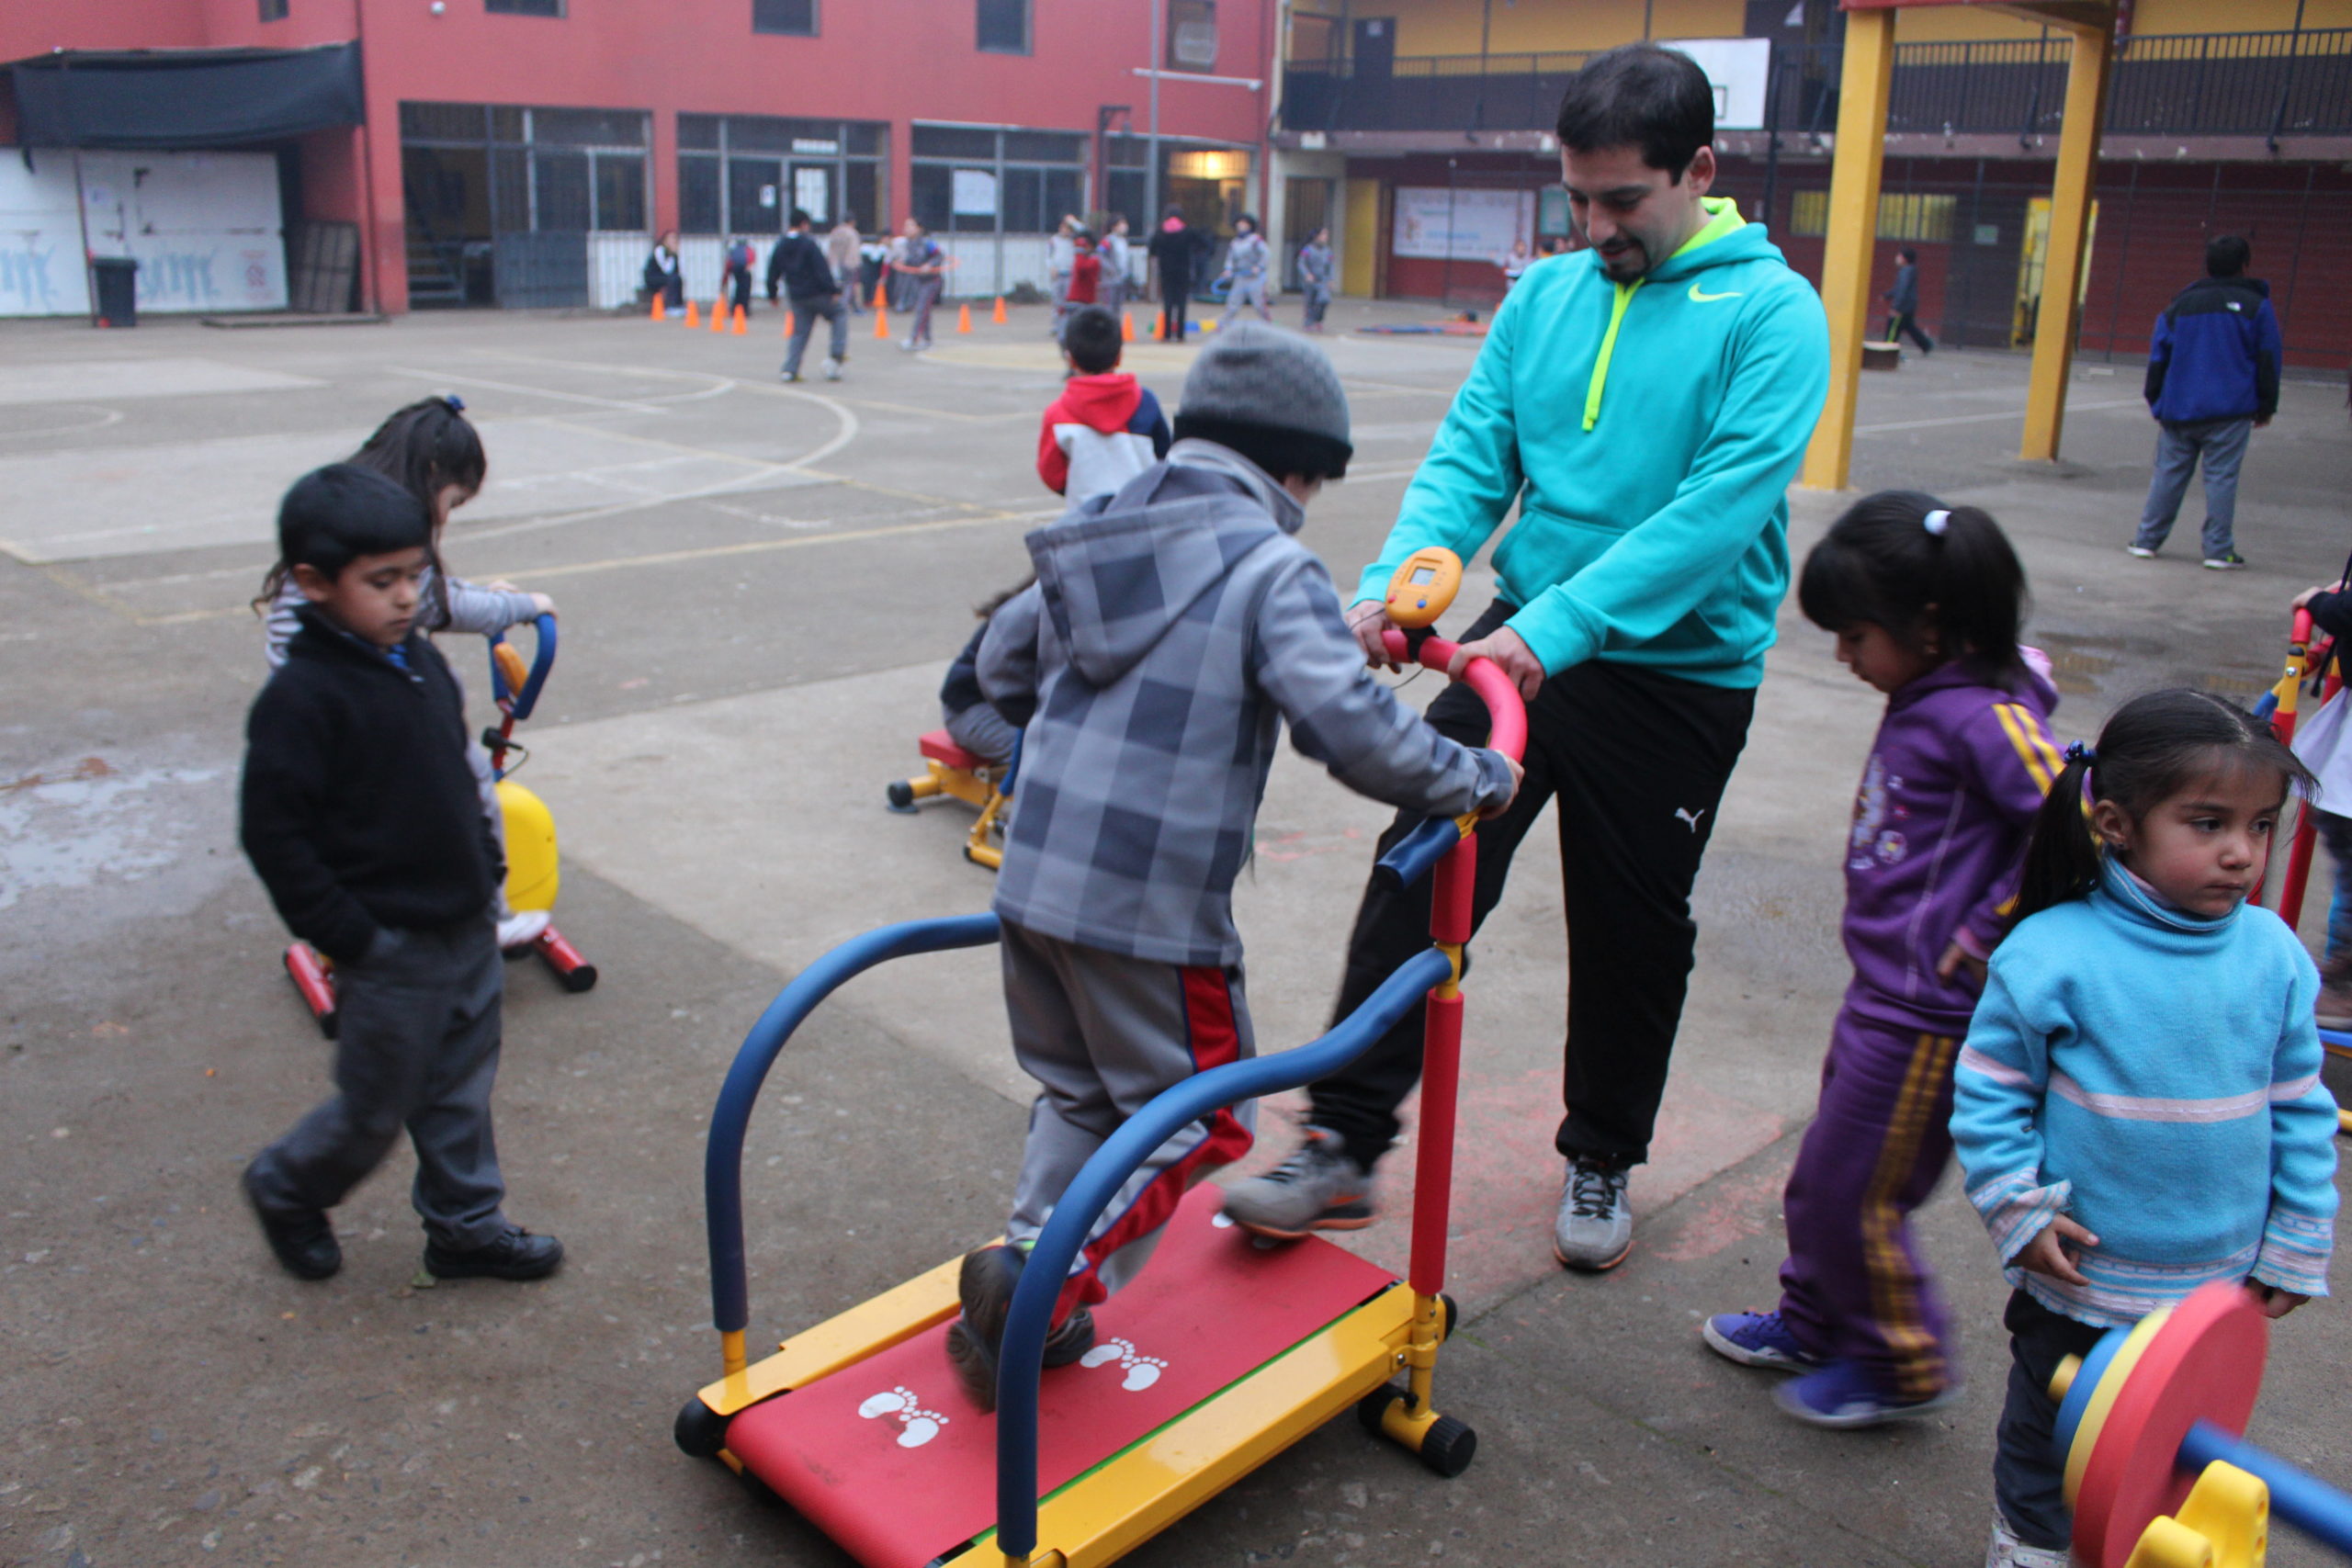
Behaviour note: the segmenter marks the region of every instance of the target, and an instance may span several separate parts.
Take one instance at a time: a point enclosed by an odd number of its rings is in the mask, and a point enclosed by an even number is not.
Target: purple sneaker
[[[1866,1368],[1856,1362],[1839,1360],[1776,1387],[1773,1400],[1784,1412],[1813,1426],[1832,1428],[1859,1428],[1925,1415],[1956,1402],[1962,1390],[1955,1383],[1924,1398],[1905,1399],[1886,1390]]]
[[[1702,1339],[1710,1349],[1738,1364],[1777,1371],[1798,1372],[1822,1366],[1821,1360],[1802,1348],[1777,1311],[1765,1313],[1736,1313],[1713,1315],[1702,1325]]]

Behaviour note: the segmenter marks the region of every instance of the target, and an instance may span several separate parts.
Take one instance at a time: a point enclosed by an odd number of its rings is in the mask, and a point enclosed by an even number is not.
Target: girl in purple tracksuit
[[[1856,503],[1808,556],[1799,586],[1805,615],[1837,636],[1837,657],[1889,700],[1860,784],[1846,852],[1848,897],[1841,932],[1855,972],[1832,1031],[1818,1106],[1783,1195],[1789,1246],[1777,1311],[1716,1314],[1702,1329],[1708,1347],[1741,1364],[1801,1374],[1775,1392],[1788,1414],[1824,1427],[1861,1427],[1936,1408],[1957,1389],[1942,1308],[1906,1224],[1948,1163],[1954,1060],[1984,977],[1984,962],[2007,928],[2030,823],[2063,761],[2042,727],[2057,698],[2039,653],[2017,643],[2026,584],[2017,556],[1990,515],[1915,492],[1885,491]]]

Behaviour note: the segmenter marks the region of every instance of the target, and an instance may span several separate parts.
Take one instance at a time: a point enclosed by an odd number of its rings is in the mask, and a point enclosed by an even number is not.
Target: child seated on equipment
[[[2018,924],[1991,957],[1989,979],[1958,1059],[1952,1131],[1969,1196],[1988,1227],[2013,1291],[2005,1314],[2013,1357],[1994,1465],[1996,1513],[1987,1568],[2065,1568],[2072,1535],[2048,1384],[2060,1361],[2213,1280],[2244,1281],[2273,1319],[2326,1291],[2335,1193],[2335,1104],[2320,1080],[2322,1054],[2312,1018],[2318,976],[2294,931],[2270,912],[2243,907],[2260,881],[2288,789],[2309,776],[2264,723],[2211,694],[2176,688],[2136,697],[2113,714],[2093,749],[2074,743],[2036,821],[2020,886]]]
[[[1293,536],[1324,480],[1341,476],[1351,452],[1345,395],[1327,358],[1302,339],[1255,324],[1222,333],[1190,370],[1167,459],[1028,536],[1039,580],[998,611],[978,655],[978,680],[990,701],[1025,729],[1019,800],[996,889],[1006,999],[1017,1059],[1040,1084],[1003,1244],[967,1256],[946,1350],[967,1392],[983,1410],[994,1407],[997,1360],[1014,1286],[1051,1210],[1087,1158],[1153,1096],[1195,1073],[1253,1054],[1230,887],[1246,859],[1280,727],[1288,719],[1295,747],[1361,794],[1431,815],[1500,812],[1516,792],[1519,767],[1497,751],[1462,748],[1428,727],[1368,672],[1325,569]],[[1086,1353],[1094,1334],[1090,1308],[1135,1278],[1186,1189],[1249,1149],[1252,1107],[1245,1104],[1196,1120],[1153,1153],[1095,1221],[1056,1303],[1045,1363],[1064,1366]]]
[[[549,595],[518,590],[503,581],[480,585],[449,576],[440,555],[441,537],[450,513],[477,495],[486,477],[487,458],[477,431],[464,416],[462,399],[453,394],[425,398],[393,412],[347,461],[379,473],[403,486],[425,506],[431,521],[425,577],[421,586],[417,630],[431,634],[446,630],[492,636],[557,609]],[[266,580],[254,607],[266,610],[264,656],[273,670],[284,663],[288,643],[300,629],[299,611],[307,601],[300,587],[282,568]],[[493,764],[476,736],[468,735],[465,750],[492,832],[503,840],[503,811],[496,795]],[[498,938],[502,948],[517,948],[534,941],[548,924],[546,910],[510,912],[500,889]]]
[[[1043,415],[1037,457],[1038,473],[1048,488],[1075,504],[1095,495],[1112,493],[1168,453],[1171,435],[1157,398],[1131,375],[1118,371],[1124,350],[1118,319],[1106,310],[1091,306],[1074,311],[1060,333],[1061,350],[1069,372],[1061,392]]]
[[[241,842],[288,927],[334,962],[338,982],[335,1093],[249,1164],[243,1189],[279,1264],[301,1280],[321,1280],[338,1271],[342,1256],[326,1213],[379,1165],[405,1127],[419,1160],[413,1201],[426,1227],[425,1269],[437,1277],[543,1278],[561,1263],[561,1244],[508,1224],[488,1103],[500,1056],[503,975],[491,909],[503,866],[466,761],[463,698],[446,662],[419,630],[430,559],[431,520],[424,502],[390,478],[343,463],[297,480],[279,509],[280,570],[303,596],[297,632],[251,711],[241,799]]]
[[[974,609],[979,622],[950,667],[939,693],[944,728],[957,745],[992,765],[1000,765],[1010,760],[1020,732],[986,699],[978,676],[978,659],[990,621],[998,610],[1036,581],[1033,572],[1019,583],[992,596]]]

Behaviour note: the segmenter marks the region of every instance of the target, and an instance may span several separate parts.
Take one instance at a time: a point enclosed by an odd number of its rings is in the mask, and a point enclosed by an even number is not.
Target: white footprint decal
[[[901,1386],[869,1396],[858,1408],[860,1417],[870,1419],[895,1415],[903,1427],[896,1440],[900,1448],[916,1449],[933,1439],[949,1418],[943,1414],[922,1408],[918,1396],[909,1388]]]
[[[1118,1361],[1126,1373],[1122,1385],[1127,1391],[1139,1392],[1154,1385],[1168,1364],[1164,1359],[1140,1354],[1132,1342],[1123,1338],[1114,1337],[1089,1350],[1080,1359],[1080,1365],[1090,1369]]]

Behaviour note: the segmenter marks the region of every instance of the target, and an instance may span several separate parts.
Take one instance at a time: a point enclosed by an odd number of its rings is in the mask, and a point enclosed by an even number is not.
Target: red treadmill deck
[[[1150,1266],[1129,1289],[1096,1308],[1097,1345],[1084,1362],[1045,1373],[1040,1411],[1040,1482],[1048,1494],[1315,1333],[1393,1282],[1394,1276],[1318,1239],[1265,1248],[1216,1220],[1218,1189],[1204,1184],[1182,1203]],[[730,1423],[727,1446],[748,1468],[868,1568],[920,1568],[994,1526],[996,1420],[967,1402],[945,1357],[944,1324],[814,1382],[752,1407]]]

